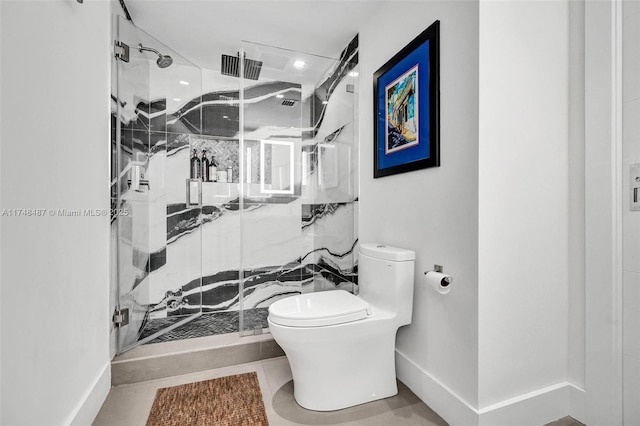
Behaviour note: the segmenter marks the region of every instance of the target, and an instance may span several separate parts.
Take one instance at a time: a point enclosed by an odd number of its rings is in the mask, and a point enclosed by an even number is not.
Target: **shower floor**
[[[201,316],[146,343],[157,343],[223,334],[239,332],[239,311],[228,311],[226,312],[219,312],[205,313]],[[268,308],[253,308],[244,311],[244,330],[251,330],[258,328],[264,329],[268,327],[267,319],[268,313]],[[145,326],[139,338],[141,340],[185,318],[182,316],[176,316],[149,320]]]

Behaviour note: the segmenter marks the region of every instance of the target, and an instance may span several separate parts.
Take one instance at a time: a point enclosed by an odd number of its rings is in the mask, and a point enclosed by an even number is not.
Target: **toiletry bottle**
[[[202,150],[202,161],[201,166],[202,170],[201,174],[203,182],[208,182],[210,181],[209,168],[210,164],[209,160],[206,155],[206,150]]]
[[[215,182],[218,180],[217,177],[217,168],[218,164],[213,155],[212,154],[209,169],[210,167],[209,176],[211,179],[211,181]]]
[[[227,169],[227,182],[232,183],[233,181],[233,177],[232,168],[230,165]]]
[[[191,179],[196,179],[201,177],[201,161],[198,157],[197,150],[193,148],[193,155],[192,155],[190,164],[191,166],[191,170],[190,175]]]

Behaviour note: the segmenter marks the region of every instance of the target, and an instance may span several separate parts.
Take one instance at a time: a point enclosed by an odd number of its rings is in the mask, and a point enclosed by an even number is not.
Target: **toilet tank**
[[[414,273],[415,252],[409,250],[378,244],[361,244],[359,249],[358,272],[359,296],[374,306],[396,314],[400,325],[410,324],[411,320],[413,303]]]

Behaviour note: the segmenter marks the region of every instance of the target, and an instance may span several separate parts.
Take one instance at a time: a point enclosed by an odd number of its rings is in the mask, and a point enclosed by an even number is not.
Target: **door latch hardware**
[[[640,164],[630,164],[630,210],[635,211],[640,211]]]

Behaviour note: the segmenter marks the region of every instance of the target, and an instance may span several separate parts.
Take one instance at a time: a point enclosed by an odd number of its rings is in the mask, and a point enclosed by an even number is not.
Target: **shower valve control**
[[[640,211],[640,163],[630,165],[630,210],[635,211]]]

